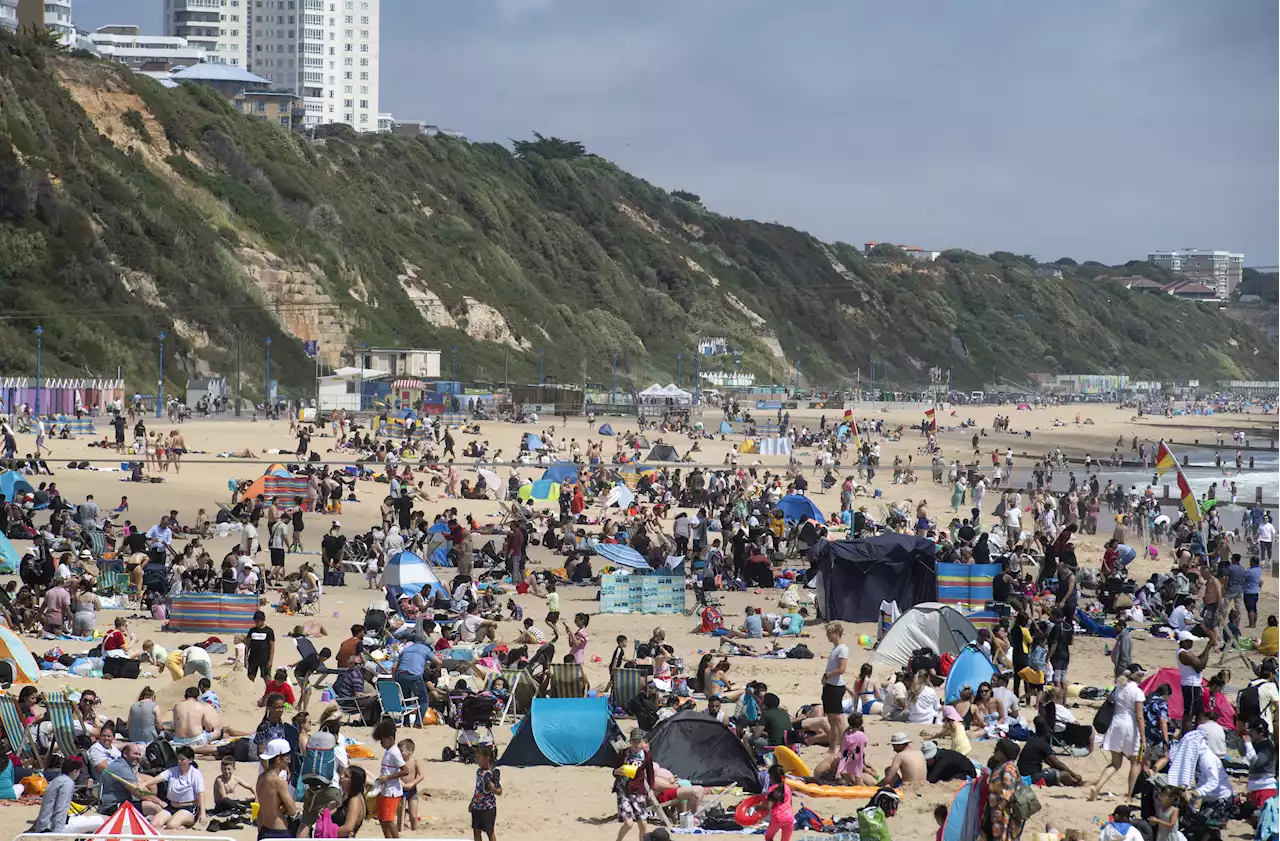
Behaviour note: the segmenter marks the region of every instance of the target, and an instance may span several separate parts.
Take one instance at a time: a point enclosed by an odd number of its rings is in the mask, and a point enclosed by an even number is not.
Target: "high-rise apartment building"
[[[164,35],[185,38],[189,45],[205,50],[205,61],[225,64],[248,69],[249,5],[254,0],[164,0]]]
[[[58,34],[60,41],[67,46],[73,46],[77,37],[72,21],[72,0],[18,0],[16,4],[18,27],[23,28],[42,26]],[[4,11],[0,9],[0,20],[5,17]]]
[[[10,31],[15,31],[19,28],[18,5],[18,0],[0,0],[0,29],[4,29]]]
[[[274,88],[301,96],[306,127],[329,123],[345,123],[360,131],[377,131],[379,123],[380,0],[252,0],[249,52],[250,70],[272,81]]]
[[[1242,278],[1244,254],[1218,250],[1181,249],[1177,250],[1152,252],[1148,258],[1149,262],[1197,281],[1215,290],[1217,300],[1229,301]]]
[[[191,47],[183,37],[143,35],[138,25],[117,25],[102,26],[87,36],[94,49],[105,58],[120,62],[135,70],[151,69],[157,71],[188,66],[201,62],[206,56],[203,48]]]

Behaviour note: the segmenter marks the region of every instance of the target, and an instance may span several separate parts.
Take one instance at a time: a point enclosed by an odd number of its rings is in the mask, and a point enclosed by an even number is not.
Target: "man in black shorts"
[[[115,447],[117,451],[123,453],[125,448],[125,433],[127,426],[127,421],[121,414],[117,413],[110,422],[115,431]]]
[[[259,674],[266,683],[272,674],[275,648],[275,635],[273,630],[266,625],[266,614],[259,610],[254,616],[254,626],[247,635],[246,657],[245,664],[249,680],[254,681]]]

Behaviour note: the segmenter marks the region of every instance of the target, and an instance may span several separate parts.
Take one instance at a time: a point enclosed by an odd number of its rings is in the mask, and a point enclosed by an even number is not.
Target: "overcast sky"
[[[982,0],[884,3],[859,0],[649,0],[643,4],[591,0],[382,0],[382,110],[456,129],[479,141],[528,137],[532,131],[573,139],[663,188],[696,191],[718,213],[790,224],[834,241],[888,240],[931,248],[960,247],[1117,262],[1144,257],[1151,249],[1195,247],[1244,251],[1247,265],[1276,265],[1278,164],[1277,5],[1273,0],[1075,0],[1065,3]],[[74,23],[87,30],[108,23],[140,23],[146,32],[160,33],[162,0],[74,0]]]

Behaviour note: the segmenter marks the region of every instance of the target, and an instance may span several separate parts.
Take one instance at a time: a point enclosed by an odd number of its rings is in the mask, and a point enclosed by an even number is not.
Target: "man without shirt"
[[[910,737],[905,732],[896,732],[891,736],[890,743],[895,753],[893,760],[886,770],[884,778],[884,785],[896,787],[904,783],[923,782],[927,780],[927,765],[923,752],[911,745]]]
[[[274,739],[267,743],[261,756],[265,764],[265,768],[260,775],[255,786],[255,793],[259,808],[256,823],[258,827],[258,839],[293,838],[295,833],[289,829],[288,821],[297,817],[300,811],[286,780],[290,762],[290,747],[288,742],[282,739]]]

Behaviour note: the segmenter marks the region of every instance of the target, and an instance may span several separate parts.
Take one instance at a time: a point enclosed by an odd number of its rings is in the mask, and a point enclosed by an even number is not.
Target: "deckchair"
[[[586,678],[581,665],[574,663],[553,663],[549,665],[546,697],[555,698],[585,698],[589,683]]]
[[[75,708],[64,691],[53,690],[45,693],[46,705],[48,716],[54,735],[54,742],[62,756],[68,758],[80,756],[81,752],[76,743],[76,717]]]
[[[642,693],[648,680],[648,675],[642,670],[638,668],[627,668],[619,667],[614,670],[612,676],[612,690],[610,698],[610,705],[616,709],[627,710],[627,705],[637,696]]]
[[[128,575],[122,567],[112,562],[99,565],[99,576],[97,584],[97,594],[102,595],[127,594],[131,584]]]
[[[500,677],[506,681],[509,697],[503,709],[497,726],[503,726],[508,715],[515,716],[522,713],[527,706],[518,699],[518,690],[532,680],[523,669],[504,669],[499,672],[490,674],[486,680],[484,690],[490,690],[495,679]]]
[[[15,752],[24,763],[29,760],[33,763],[38,762],[39,757],[36,748],[30,738],[27,728],[23,725],[17,704],[17,699],[7,693],[0,693],[0,722],[8,740]]]
[[[419,720],[420,714],[419,698],[415,697],[405,697],[401,687],[395,680],[387,678],[379,678],[376,682],[377,688],[381,702],[383,715],[390,717],[400,726]]]
[[[110,548],[110,543],[104,531],[94,528],[83,528],[79,536],[81,547],[90,550],[95,561],[103,559]]]

